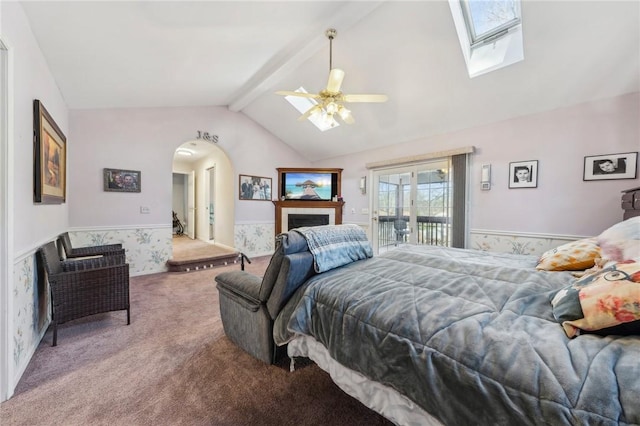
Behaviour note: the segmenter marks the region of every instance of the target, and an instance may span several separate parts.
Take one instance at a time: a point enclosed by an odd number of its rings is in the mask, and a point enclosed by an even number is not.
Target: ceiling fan
[[[302,121],[317,113],[330,123],[334,123],[331,127],[335,126],[334,116],[337,115],[347,124],[351,124],[355,121],[350,111],[342,103],[363,102],[387,102],[388,96],[381,94],[343,94],[340,90],[345,74],[343,70],[332,67],[332,43],[337,33],[336,29],[330,28],[325,31],[325,34],[329,40],[330,44],[329,66],[330,72],[326,88],[317,94],[307,93],[300,91],[277,91],[276,94],[286,96],[293,96],[313,99],[315,104],[306,111],[298,120]]]

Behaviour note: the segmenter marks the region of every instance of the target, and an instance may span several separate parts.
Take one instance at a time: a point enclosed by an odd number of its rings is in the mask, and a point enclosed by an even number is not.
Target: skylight
[[[320,130],[325,131],[340,125],[333,117],[329,117],[321,112],[323,110],[319,110],[318,112],[311,115],[307,118]],[[285,96],[285,99],[302,114],[303,114],[318,103],[315,99],[295,96]],[[304,93],[308,93],[302,86],[294,92]]]
[[[524,59],[522,37],[520,0],[449,0],[450,7],[470,78],[513,64]]]

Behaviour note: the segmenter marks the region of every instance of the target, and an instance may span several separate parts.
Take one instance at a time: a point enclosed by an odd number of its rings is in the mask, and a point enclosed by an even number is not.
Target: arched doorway
[[[173,208],[184,227],[184,233],[190,236],[194,239],[211,243],[232,249],[234,245],[234,186],[233,171],[230,160],[224,151],[215,144],[200,140],[184,142],[175,151],[172,168],[173,176]]]

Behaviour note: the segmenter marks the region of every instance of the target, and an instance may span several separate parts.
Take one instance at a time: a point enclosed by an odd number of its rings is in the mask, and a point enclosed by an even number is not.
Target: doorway
[[[216,144],[200,140],[188,141],[177,147],[173,157],[172,170],[174,177],[173,202],[175,211],[184,210],[179,219],[183,221],[185,239],[198,240],[208,244],[234,249],[235,215],[236,179],[234,169],[226,153]],[[180,176],[181,187],[175,185],[175,176]]]
[[[378,189],[373,198],[373,246],[378,254],[405,244],[451,246],[451,230],[453,203],[453,183],[450,158],[443,158],[415,165],[376,170],[373,174],[373,187]]]

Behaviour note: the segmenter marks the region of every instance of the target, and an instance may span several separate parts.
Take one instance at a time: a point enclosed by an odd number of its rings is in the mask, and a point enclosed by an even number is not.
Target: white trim
[[[468,232],[471,234],[494,235],[498,236],[519,237],[528,238],[547,239],[560,240],[575,241],[581,239],[588,238],[592,238],[592,236],[582,236],[570,235],[554,234],[532,233],[525,233],[514,231],[483,230],[481,229],[472,229]]]
[[[33,247],[29,249],[23,250],[15,254],[13,262],[14,265],[25,259],[27,257],[35,254],[40,247],[52,241],[56,241],[59,235],[59,233],[50,237],[42,239]]]
[[[269,221],[239,221],[235,222],[236,227],[237,226],[256,225],[262,225],[266,224],[267,225],[274,225],[275,227],[275,222],[271,220]]]
[[[13,197],[13,186],[10,181],[13,174],[13,142],[12,107],[13,103],[12,82],[12,52],[0,38],[0,197],[0,402],[4,401],[13,395],[15,384],[10,380],[11,374],[12,345],[10,337],[13,300],[10,285],[14,270],[10,262],[13,250],[13,213],[9,206]]]
[[[388,167],[394,167],[398,166],[424,162],[430,160],[450,157],[456,155],[474,153],[475,151],[474,145],[461,148],[434,152],[425,154],[410,156],[370,163],[366,163],[365,166],[368,169],[380,169]]]
[[[113,231],[135,229],[144,229],[149,228],[158,229],[169,228],[173,229],[172,224],[168,223],[161,224],[132,225],[97,226],[93,226],[75,227],[69,229],[69,232],[88,232],[109,231]]]

